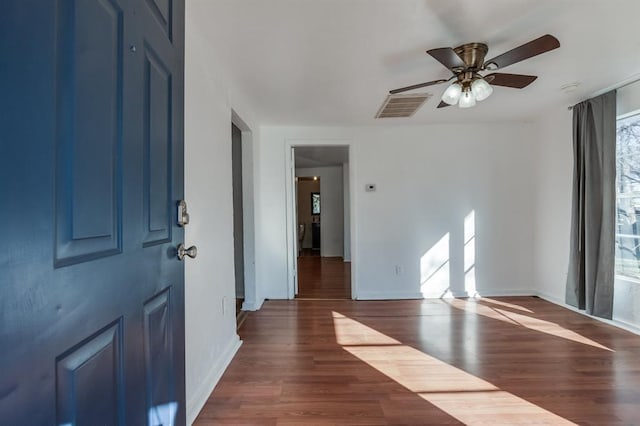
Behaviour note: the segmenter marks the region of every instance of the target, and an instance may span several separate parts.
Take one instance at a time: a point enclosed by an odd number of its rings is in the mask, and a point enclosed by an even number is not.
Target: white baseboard
[[[622,320],[615,319],[611,320],[606,319],[590,315],[585,312],[565,303],[564,301],[546,293],[541,292],[537,292],[536,295],[542,299],[588,317],[613,326],[620,328],[635,334],[640,335],[640,327]]]
[[[627,322],[623,320],[617,319],[614,318],[611,322],[614,325],[625,330],[635,334],[640,335],[640,327],[634,324]]]
[[[569,305],[566,305],[563,300],[560,299],[547,293],[541,292],[540,293],[539,291],[534,294],[540,298],[555,304],[558,305],[568,308],[575,311],[579,311],[573,307]]]
[[[218,360],[206,374],[204,379],[198,387],[194,395],[186,402],[187,408],[187,424],[191,425],[195,420],[207,401],[210,395],[243,342],[235,334],[233,339],[231,340]]]
[[[258,301],[252,301],[246,300],[244,301],[241,309],[244,311],[255,311],[259,310],[262,306],[264,302],[264,299],[262,299]]]
[[[424,299],[423,295],[419,292],[402,292],[370,291],[359,291],[357,296],[357,300],[383,300],[406,299]]]
[[[497,297],[520,296],[534,296],[538,294],[536,292],[529,289],[511,289],[507,290],[503,289],[493,289],[489,288],[487,289],[483,289],[477,290],[477,294],[481,297]]]
[[[385,292],[387,291],[375,292],[367,291],[365,292],[359,292],[358,295],[357,300],[383,300],[406,299],[437,299],[440,297],[425,297],[421,292]],[[481,297],[517,296],[533,296],[537,293],[526,289],[507,290],[500,289],[486,289],[477,291],[477,295]],[[471,295],[466,292],[454,292],[456,293],[450,293],[447,297],[471,297],[474,295]]]

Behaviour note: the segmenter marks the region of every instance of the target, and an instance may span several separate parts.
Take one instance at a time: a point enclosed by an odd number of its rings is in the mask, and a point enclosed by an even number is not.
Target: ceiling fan
[[[471,107],[490,96],[493,91],[492,86],[499,86],[522,89],[536,80],[538,76],[502,73],[492,73],[483,76],[479,73],[486,71],[494,71],[560,47],[560,43],[554,36],[547,34],[493,58],[485,61],[485,57],[488,51],[488,46],[483,43],[469,43],[453,48],[447,47],[428,50],[427,53],[441,63],[454,74],[451,78],[431,81],[391,90],[390,95],[456,80],[445,90],[438,108],[458,104],[461,109]]]

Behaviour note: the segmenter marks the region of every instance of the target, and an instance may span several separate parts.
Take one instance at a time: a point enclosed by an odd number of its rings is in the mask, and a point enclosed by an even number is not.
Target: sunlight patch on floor
[[[573,331],[567,329],[555,323],[525,315],[489,306],[484,305],[475,301],[469,301],[462,299],[452,299],[444,301],[456,308],[469,313],[473,313],[519,326],[582,344],[613,352],[613,350],[599,343],[585,337]]]
[[[336,312],[332,312],[336,339],[339,345],[393,345],[400,344],[400,342],[363,324]]]
[[[483,297],[478,300],[481,302],[487,302],[491,304],[507,307],[513,309],[518,310],[529,313],[535,313],[529,309],[522,306],[490,298],[484,297]]]
[[[533,425],[574,425],[575,423],[569,421],[536,405],[505,391],[475,391],[460,393],[437,393],[429,394],[419,393],[420,396],[467,425],[520,425],[524,424]]]
[[[521,325],[516,321],[497,312],[492,307],[477,303],[468,301],[463,299],[452,299],[443,301],[448,304],[457,309],[462,310],[467,313],[475,314],[510,323],[517,326]]]
[[[414,348],[404,345],[394,346],[371,346],[343,347],[346,351],[367,363],[413,392],[420,393],[464,392],[475,391],[495,391],[499,389],[494,385],[426,354]]]
[[[458,420],[469,425],[510,425],[523,424],[572,425],[575,424],[538,406],[499,388],[488,382],[416,349],[405,345],[357,321],[338,313],[334,312],[334,326],[337,336],[371,336],[382,341],[381,335],[397,344],[391,344],[363,346],[360,342],[357,347],[339,342],[346,351]]]

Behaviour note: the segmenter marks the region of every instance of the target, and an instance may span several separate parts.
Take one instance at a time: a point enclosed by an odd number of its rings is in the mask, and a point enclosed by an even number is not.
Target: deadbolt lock
[[[187,211],[187,205],[185,201],[181,199],[178,203],[177,209],[177,224],[182,227],[188,224],[189,222],[189,215]]]

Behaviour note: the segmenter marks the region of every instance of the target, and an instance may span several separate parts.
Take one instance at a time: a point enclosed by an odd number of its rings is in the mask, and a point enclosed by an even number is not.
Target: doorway
[[[232,176],[233,198],[233,226],[234,248],[234,259],[236,310],[236,317],[240,314],[245,297],[244,244],[244,224],[243,217],[244,213],[243,198],[243,180],[242,176],[243,172],[242,161],[242,131],[233,123],[231,124],[232,136],[231,140],[232,148]]]
[[[349,156],[348,146],[302,146],[293,148],[295,210],[293,216],[296,233],[296,258],[295,265],[297,281],[296,298],[309,299],[348,299],[352,298],[351,283],[350,237]]]

